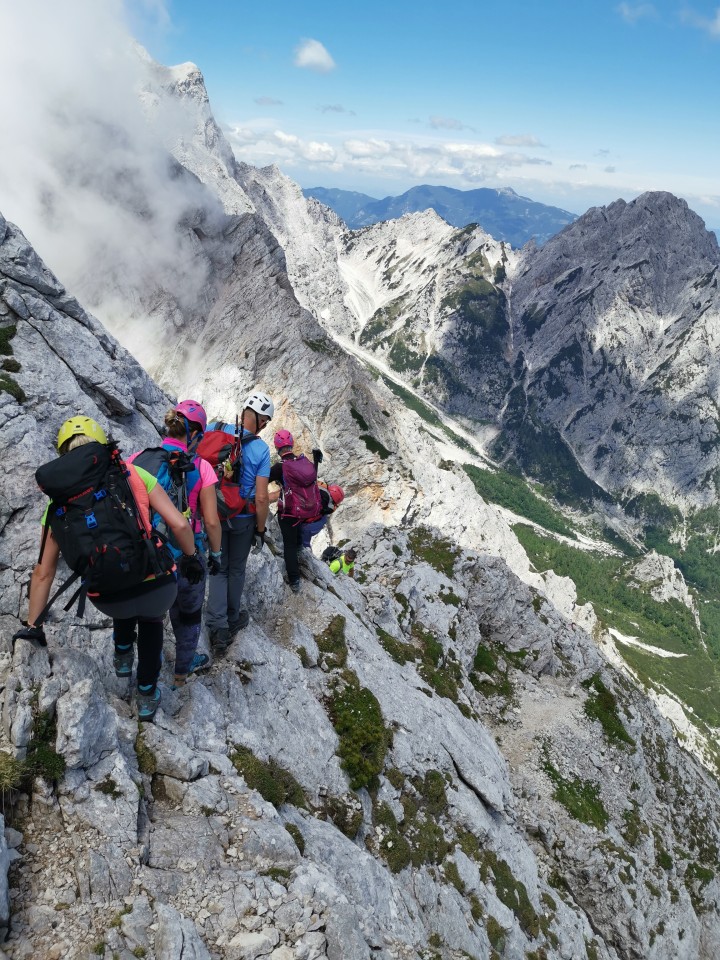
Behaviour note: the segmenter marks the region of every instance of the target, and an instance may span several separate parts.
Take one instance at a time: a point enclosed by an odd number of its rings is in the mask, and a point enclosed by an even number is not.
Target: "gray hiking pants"
[[[255,527],[255,515],[236,517],[222,523],[222,561],[220,573],[209,578],[209,588],[206,612],[206,622],[210,632],[229,626],[238,620],[241,608],[241,600],[244,586],[246,565],[252,544]]]

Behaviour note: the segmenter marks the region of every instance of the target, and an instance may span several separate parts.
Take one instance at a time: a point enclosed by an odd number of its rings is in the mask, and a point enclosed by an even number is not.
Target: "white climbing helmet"
[[[244,405],[244,409],[250,409],[258,414],[272,419],[274,412],[274,405],[271,399],[264,393],[257,391],[250,394],[246,400]]]

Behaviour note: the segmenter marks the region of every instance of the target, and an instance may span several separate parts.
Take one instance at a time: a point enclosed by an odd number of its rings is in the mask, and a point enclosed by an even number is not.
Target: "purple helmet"
[[[280,430],[275,433],[274,438],[274,444],[277,450],[287,447],[292,447],[294,443],[293,435],[288,430]]]
[[[174,407],[175,411],[183,415],[190,423],[194,423],[199,425],[202,432],[205,432],[207,425],[207,416],[203,407],[197,402],[193,400],[186,400],[179,403]]]

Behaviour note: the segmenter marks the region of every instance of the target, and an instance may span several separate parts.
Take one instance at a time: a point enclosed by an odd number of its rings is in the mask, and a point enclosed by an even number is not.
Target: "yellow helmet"
[[[77,416],[68,419],[62,425],[59,430],[57,440],[58,451],[67,440],[76,435],[85,435],[100,443],[107,444],[107,438],[105,433],[98,423],[92,419],[84,416]]]

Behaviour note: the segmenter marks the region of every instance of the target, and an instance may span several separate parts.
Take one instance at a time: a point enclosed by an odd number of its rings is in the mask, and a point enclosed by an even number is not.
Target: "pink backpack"
[[[303,455],[295,459],[286,459],[282,461],[283,475],[283,487],[279,501],[278,510],[279,516],[283,518],[295,518],[298,522],[305,521],[311,521],[320,517],[322,513],[322,502],[319,488],[317,484],[317,471],[313,463]]]

